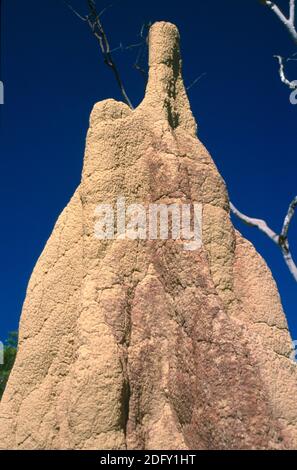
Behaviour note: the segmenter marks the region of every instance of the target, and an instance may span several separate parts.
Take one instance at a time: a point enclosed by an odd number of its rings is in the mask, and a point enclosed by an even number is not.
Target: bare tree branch
[[[281,21],[282,23],[286,24],[288,20],[285,15],[284,15],[280,9],[274,2],[267,0],[268,1],[264,2],[276,15]]]
[[[283,226],[282,230],[281,235],[283,238],[287,238],[288,234],[289,227],[295,212],[295,210],[297,206],[297,196],[296,196],[291,203],[288,209],[288,211],[284,220]]]
[[[290,20],[294,25],[295,17],[295,0],[290,0]]]
[[[262,3],[271,9],[284,25],[287,29],[295,44],[297,44],[297,33],[295,23],[295,0],[289,0],[289,15],[288,19],[278,6],[273,2],[269,0],[261,0],[261,4]],[[279,75],[282,83],[283,83],[291,89],[294,90],[297,88],[296,81],[290,81],[286,76],[284,64],[284,58],[278,54],[273,56],[278,60],[279,66]],[[285,60],[287,61],[292,60],[296,60],[290,58]]]
[[[88,23],[93,33],[99,42],[100,48],[104,58],[104,61],[112,70],[125,102],[131,109],[135,109],[134,108],[127,94],[122,80],[116,65],[113,59],[110,48],[107,36],[101,22],[99,14],[97,12],[96,5],[94,0],[87,0],[88,5],[90,10],[90,14],[88,17]]]
[[[279,72],[280,78],[282,82],[283,83],[291,89],[295,90],[297,87],[296,79],[295,81],[291,81],[288,79],[287,78],[285,74],[285,70],[283,61],[284,61],[283,57],[282,57],[278,55],[274,55],[274,59],[275,57],[278,61],[279,65]],[[294,59],[286,59],[289,60],[296,60]]]
[[[123,98],[126,104],[132,109],[134,108],[128,96],[126,91],[118,69],[113,59],[112,52],[113,52],[110,48],[109,42],[101,21],[100,18],[109,6],[104,9],[98,14],[95,0],[86,0],[89,11],[89,14],[85,17],[78,13],[68,1],[64,0],[66,4],[74,14],[82,20],[87,22],[93,34],[97,39],[106,65],[111,68]]]
[[[288,211],[284,220],[282,231],[279,238],[279,244],[281,248],[284,258],[294,278],[297,279],[297,268],[292,258],[290,251],[288,239],[288,231],[297,206],[297,195],[291,203],[288,209]]]
[[[270,8],[276,15],[284,25],[287,29],[294,42],[297,44],[297,33],[295,25],[295,0],[290,0],[290,15],[288,19],[285,15],[275,3],[269,0],[264,0],[264,4]]]
[[[265,234],[273,241],[278,245],[278,241],[279,237],[272,229],[271,230],[265,221],[261,219],[254,218],[247,216],[242,213],[230,202],[230,208],[233,214],[237,216],[238,218],[248,225],[252,227],[256,227],[257,228]]]
[[[248,225],[257,228],[265,234],[276,244],[277,244],[281,251],[285,261],[295,281],[297,282],[297,267],[292,257],[289,246],[288,238],[288,234],[289,228],[297,206],[297,195],[291,203],[286,214],[283,225],[280,235],[276,234],[267,224],[264,220],[250,217],[242,213],[230,202],[230,208],[233,214],[237,217],[242,221]]]

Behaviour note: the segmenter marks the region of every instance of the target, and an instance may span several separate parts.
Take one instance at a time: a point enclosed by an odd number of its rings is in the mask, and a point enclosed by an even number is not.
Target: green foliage
[[[8,337],[5,343],[4,348],[4,365],[0,364],[0,401],[4,391],[12,368],[14,363],[17,351],[18,336],[18,332],[11,332]]]

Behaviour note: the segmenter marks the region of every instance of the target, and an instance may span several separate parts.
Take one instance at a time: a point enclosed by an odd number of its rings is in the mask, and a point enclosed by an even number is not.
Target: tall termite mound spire
[[[161,116],[167,120],[173,128],[181,127],[188,131],[189,134],[196,136],[196,123],[191,112],[182,77],[182,64],[180,52],[179,33],[176,27],[172,24],[163,22],[164,23],[157,23],[151,28],[149,36],[149,77],[143,106],[147,107],[151,106],[157,115]]]
[[[276,286],[265,263],[252,246],[235,231],[230,221],[228,197],[224,183],[206,149],[196,137],[196,127],[182,81],[178,31],[175,26],[163,22],[154,24],[150,32],[150,69],[146,97],[134,112],[123,103],[107,100],[96,104],[91,115],[81,182],[70,202],[59,218],[30,279],[21,319],[18,355],[0,406],[0,449],[263,449],[297,447],[297,411],[296,406],[297,378],[295,364],[290,360],[291,342]],[[202,248],[186,251],[182,240],[129,239],[117,228],[112,236],[102,241],[94,236],[99,203],[118,208],[119,200],[146,208],[153,203],[163,207],[202,204]]]

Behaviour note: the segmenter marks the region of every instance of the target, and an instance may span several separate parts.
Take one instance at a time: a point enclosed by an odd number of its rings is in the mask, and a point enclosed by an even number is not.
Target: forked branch
[[[297,44],[297,33],[295,23],[295,0],[290,0],[290,5],[289,3],[290,10],[289,17],[287,17],[275,3],[269,0],[265,0],[261,3],[263,3],[271,9],[276,15],[287,29],[295,44]]]
[[[289,5],[289,16],[287,17],[275,3],[269,0],[262,0],[262,3],[271,9],[280,20],[286,28],[294,42],[297,46],[297,33],[295,23],[296,14],[295,7],[295,0],[290,0]],[[297,87],[296,81],[292,81],[287,78],[284,64],[284,60],[292,60],[290,59],[285,59],[279,55],[273,55],[278,60],[279,66],[279,75],[282,83],[283,83],[294,91]]]
[[[242,213],[230,202],[230,208],[233,214],[249,226],[256,227],[272,240],[280,249],[287,265],[292,275],[297,283],[297,267],[294,261],[290,250],[288,238],[288,234],[289,228],[295,212],[297,205],[297,195],[290,204],[286,215],[284,221],[281,233],[279,234],[275,233],[267,224],[264,220],[250,217]]]
[[[97,40],[99,44],[100,49],[102,53],[105,64],[110,67],[116,80],[122,96],[126,104],[133,110],[133,106],[128,96],[123,82],[120,74],[115,62],[113,58],[112,51],[110,47],[107,35],[103,27],[101,19],[102,14],[106,11],[106,8],[98,13],[96,4],[95,0],[86,0],[87,5],[89,12],[88,14],[84,16],[74,9],[70,2],[66,0],[63,1],[73,13],[81,20],[88,24],[93,34]]]

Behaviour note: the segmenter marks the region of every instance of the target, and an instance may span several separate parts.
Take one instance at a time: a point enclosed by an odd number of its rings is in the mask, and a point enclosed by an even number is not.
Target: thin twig
[[[147,51],[148,41],[148,32],[150,28],[151,24],[151,22],[147,23],[144,23],[141,28],[139,35],[141,37],[142,41],[139,45],[139,49],[135,62],[133,66],[138,72],[140,72],[143,78],[145,83],[147,82],[148,74],[147,70],[141,65],[146,49]]]
[[[113,4],[110,4],[108,5],[100,11],[98,16],[99,16],[100,19],[102,15],[103,16],[104,13],[109,9],[113,7]]]
[[[136,60],[133,66],[137,71],[139,71],[144,79],[145,83],[147,80],[147,73],[145,69],[140,65],[146,48],[146,45],[142,43],[137,55]]]
[[[139,42],[139,43],[132,44],[127,46],[125,46],[126,51],[127,50],[139,47],[143,45],[143,42]]]
[[[204,73],[203,73],[198,77],[188,86],[186,88],[187,91],[191,89],[197,82],[201,80],[201,78],[204,78],[202,77],[207,75],[205,71]]]
[[[72,5],[66,0],[63,0],[66,5],[77,17],[83,21],[87,22],[87,18],[85,15],[85,17],[81,15],[78,11],[74,9]]]

